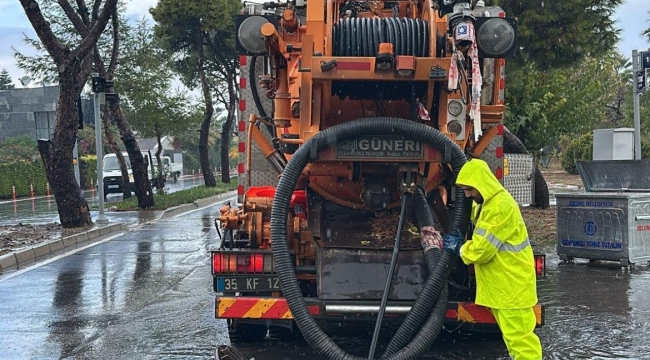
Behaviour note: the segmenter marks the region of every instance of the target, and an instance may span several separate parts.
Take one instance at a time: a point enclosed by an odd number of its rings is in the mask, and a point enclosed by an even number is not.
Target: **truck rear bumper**
[[[285,298],[261,297],[227,297],[217,296],[215,303],[215,317],[227,319],[254,319],[277,320],[291,320],[293,317]],[[354,302],[330,301],[326,302],[311,298],[305,298],[308,310],[313,317],[321,319],[335,319],[340,321],[344,316],[346,320],[356,319],[361,320],[374,318],[378,312],[379,302]],[[497,324],[489,309],[471,302],[453,302],[449,301],[446,316],[446,323]],[[411,303],[401,302],[397,303],[389,303],[385,312],[385,316],[397,319],[404,316],[410,311]],[[537,319],[537,326],[544,326],[544,306],[538,303],[534,308]]]

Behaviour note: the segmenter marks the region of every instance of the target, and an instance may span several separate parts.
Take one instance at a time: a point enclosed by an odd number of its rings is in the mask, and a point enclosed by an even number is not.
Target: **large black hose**
[[[402,136],[431,145],[443,153],[450,150],[449,156],[453,175],[457,175],[466,160],[464,153],[457,145],[439,131],[429,126],[404,119],[379,117],[381,118],[366,118],[337,125],[320,132],[303,144],[292,157],[283,172],[278,184],[271,212],[271,236],[274,240],[272,250],[283,293],[288,303],[296,322],[307,342],[323,356],[329,359],[362,359],[350,355],[339,348],[321,329],[308,311],[293,268],[293,262],[289,254],[287,234],[287,215],[290,199],[298,179],[307,163],[320,151],[335,144],[340,140],[351,139],[362,135],[375,134]],[[437,336],[436,329],[430,328],[435,321],[428,321],[411,342],[394,355],[389,355],[385,359],[414,359],[426,352]],[[446,283],[449,265],[455,257],[445,252],[440,262],[435,268],[423,289],[431,288],[436,284],[428,285],[434,281]],[[469,221],[470,203],[462,200],[460,205],[455,208],[452,230],[463,234]],[[435,314],[429,313],[421,317],[444,319],[444,312]],[[464,199],[463,193],[461,189],[455,194],[457,200]],[[443,299],[437,294],[432,294],[431,301]],[[442,291],[446,304],[446,286]],[[425,257],[434,255],[428,251]],[[442,311],[439,306],[433,310]],[[424,289],[418,300],[424,295]],[[406,324],[402,326],[414,326]]]
[[[392,355],[408,344],[426,319],[424,327],[429,332],[433,332],[435,340],[444,323],[444,316],[446,311],[447,299],[446,291],[441,294],[441,290],[447,290],[447,278],[455,263],[456,257],[446,252],[441,252],[440,249],[432,248],[425,252],[425,258],[429,271],[429,276],[420,294],[414,303],[406,317],[389,343],[382,358]],[[430,208],[425,196],[420,188],[413,196],[413,211],[420,230],[425,226],[434,226],[434,222]],[[439,317],[431,316],[434,314],[443,314]]]

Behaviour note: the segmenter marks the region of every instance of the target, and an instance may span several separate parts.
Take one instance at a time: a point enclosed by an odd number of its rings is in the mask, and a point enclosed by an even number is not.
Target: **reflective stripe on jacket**
[[[465,264],[474,264],[477,282],[477,293],[475,302],[480,305],[498,309],[521,309],[534,306],[537,302],[536,277],[533,253],[526,228],[517,203],[495,177],[485,162],[479,159],[472,159],[463,166],[456,181],[457,185],[471,186],[479,192],[483,198],[483,204],[476,207],[472,213],[475,226],[472,238],[461,247],[460,255]]]

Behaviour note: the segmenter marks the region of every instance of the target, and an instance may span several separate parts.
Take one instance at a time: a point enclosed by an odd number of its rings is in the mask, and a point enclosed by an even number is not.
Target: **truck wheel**
[[[240,343],[246,343],[263,341],[265,339],[267,332],[267,325],[247,324],[242,324],[235,320],[230,323],[228,328],[231,344]]]
[[[550,206],[550,197],[547,184],[538,166],[536,164],[535,171],[535,182],[534,207],[545,209]],[[504,129],[503,142],[503,149],[505,153],[522,154],[528,154],[529,152],[521,141],[507,129]]]
[[[535,174],[535,202],[534,206],[542,209],[546,209],[550,207],[550,196],[547,184],[540,169],[536,165]]]

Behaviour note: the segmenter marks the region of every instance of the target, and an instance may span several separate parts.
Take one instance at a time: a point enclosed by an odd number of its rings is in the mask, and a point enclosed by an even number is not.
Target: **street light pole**
[[[79,163],[78,146],[78,142],[76,138],[75,140],[75,144],[73,150],[74,168],[75,178],[81,189],[80,176]]]
[[[99,214],[96,220],[97,224],[106,224],[109,222],[104,213],[104,197],[103,174],[103,164],[102,143],[100,107],[100,97],[103,101],[104,93],[100,93],[94,92],[94,111],[96,143],[97,165],[97,174],[98,192]]]
[[[634,118],[634,138],[635,160],[641,159],[641,157],[640,122],[639,95],[637,83],[637,73],[641,68],[639,60],[639,56],[638,52],[635,48],[632,53],[633,71],[634,76],[633,89],[633,96]]]

